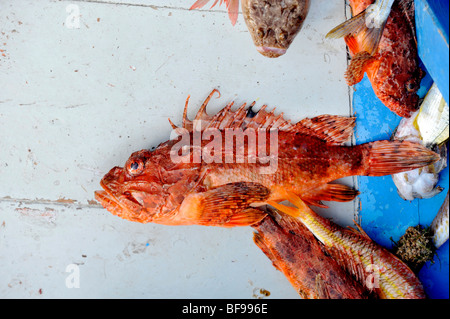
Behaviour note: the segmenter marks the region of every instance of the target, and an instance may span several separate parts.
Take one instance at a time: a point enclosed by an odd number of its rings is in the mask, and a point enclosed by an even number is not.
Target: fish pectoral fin
[[[344,75],[346,81],[349,86],[351,86],[359,82],[363,79],[365,71],[368,69],[373,62],[378,60],[365,51],[360,51],[352,58],[348,67]]]
[[[238,226],[247,226],[259,221],[268,214],[263,211],[249,206],[254,203],[264,203],[271,193],[265,186],[255,183],[240,182],[242,183],[232,183],[220,186],[204,192],[190,194],[184,200],[180,208],[180,218],[192,220],[194,224],[213,226],[231,227]]]
[[[301,195],[302,200],[308,204],[323,208],[327,208],[329,207],[321,203],[321,201],[334,201],[343,202],[352,201],[359,193],[358,191],[348,186],[340,184],[333,184],[325,184],[313,189],[306,192]]]
[[[290,132],[299,133],[317,137],[332,145],[341,145],[351,138],[355,124],[355,117],[348,117],[332,115],[321,115],[313,118],[305,118],[286,130]]]
[[[384,29],[385,24],[387,20],[380,23],[376,21],[370,21],[367,16],[367,11],[365,10],[350,19],[342,23],[336,27],[331,30],[326,36],[328,38],[337,38],[346,37],[351,35],[355,36],[360,35],[362,39],[362,43],[360,45],[362,51],[367,51],[370,55],[374,55],[377,52],[379,43]]]

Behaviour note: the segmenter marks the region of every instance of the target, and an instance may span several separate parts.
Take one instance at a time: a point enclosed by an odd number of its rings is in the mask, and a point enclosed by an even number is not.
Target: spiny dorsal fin
[[[351,137],[355,123],[355,118],[330,115],[322,115],[312,118],[306,118],[295,124],[291,124],[290,120],[284,119],[283,114],[275,115],[275,107],[268,113],[267,105],[263,105],[257,112],[253,111],[254,102],[247,107],[246,103],[242,104],[236,111],[231,110],[234,102],[230,102],[221,110],[213,116],[208,115],[206,111],[207,105],[214,94],[217,92],[220,98],[220,92],[214,89],[208,96],[201,106],[192,122],[187,117],[187,110],[189,99],[189,95],[186,101],[183,117],[182,128],[189,130],[204,130],[208,128],[214,128],[222,130],[229,128],[254,129],[275,129],[314,136],[326,141],[327,143],[339,145],[344,143]],[[170,121],[173,128],[178,128]]]
[[[332,115],[322,115],[311,118],[306,118],[295,124],[291,124],[291,120],[285,120],[282,113],[275,115],[275,107],[270,112],[266,111],[268,105],[263,105],[259,111],[253,111],[254,102],[247,107],[246,103],[243,104],[235,111],[230,110],[235,102],[231,102],[213,116],[206,114],[206,108],[213,95],[217,92],[220,98],[220,92],[214,88],[208,96],[199,109],[192,122],[187,117],[187,109],[190,96],[187,97],[183,113],[183,121],[182,128],[191,132],[194,130],[204,130],[208,128],[214,128],[222,130],[229,128],[254,129],[276,129],[304,134],[317,137],[331,144],[339,145],[344,143],[351,137],[355,123],[355,117],[348,117]],[[178,127],[169,120],[171,126],[175,129]]]
[[[285,130],[298,133],[302,133],[308,135],[315,136],[331,144],[340,145],[346,142],[351,137],[355,123],[356,118],[331,115],[322,115],[312,118],[306,118]]]
[[[230,110],[235,102],[231,102],[213,116],[208,115],[206,111],[207,105],[214,94],[217,92],[220,98],[220,93],[218,90],[214,89],[205,100],[197,113],[193,121],[189,120],[187,116],[187,109],[190,96],[187,97],[183,114],[182,128],[189,131],[198,130],[204,130],[207,128],[216,128],[222,130],[229,128],[240,128],[244,130],[248,128],[259,129],[269,129],[271,128],[286,129],[291,126],[290,121],[283,118],[283,112],[279,115],[274,114],[275,108],[270,113],[265,110],[267,106],[265,105],[257,112],[253,111],[254,102],[247,107],[246,102],[234,111]],[[171,125],[175,130],[178,127],[169,120]]]

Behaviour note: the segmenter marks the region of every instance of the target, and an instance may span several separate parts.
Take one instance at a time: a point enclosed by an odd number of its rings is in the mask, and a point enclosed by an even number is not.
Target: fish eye
[[[417,88],[415,83],[413,82],[415,81],[410,81],[406,83],[406,87],[407,91],[412,92],[414,92],[416,89]]]
[[[257,35],[259,38],[263,38],[264,36],[264,30],[261,28],[260,27],[257,31]]]
[[[134,176],[138,175],[142,172],[144,168],[144,164],[142,160],[138,159],[134,159],[130,161],[127,166],[127,169],[130,174]]]
[[[279,39],[283,41],[287,39],[288,36],[286,32],[282,31],[281,33],[280,31],[279,38]]]

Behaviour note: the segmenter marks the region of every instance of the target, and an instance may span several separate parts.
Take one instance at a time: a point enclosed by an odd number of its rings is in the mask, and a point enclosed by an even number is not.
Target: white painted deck
[[[349,89],[342,78],[347,64],[345,42],[323,38],[330,29],[345,19],[345,1],[314,0],[304,26],[285,56],[275,59],[266,58],[256,52],[241,14],[235,27],[231,26],[224,8],[196,11],[187,10],[194,1],[156,0],[87,1],[3,0],[0,4],[0,168],[0,298],[262,298],[259,289],[270,291],[270,298],[299,298],[295,290],[252,241],[251,227],[229,229],[194,226],[175,227],[127,222],[110,214],[94,200],[94,191],[98,189],[101,177],[113,166],[122,165],[133,151],[154,146],[169,138],[169,118],[180,124],[185,98],[191,94],[191,117],[213,88],[218,88],[223,97],[212,100],[208,109],[211,114],[232,99],[239,103],[257,101],[257,107],[268,104],[295,121],[320,114],[351,115]],[[331,209],[319,211],[342,224],[351,224],[355,210],[353,202],[331,204]],[[351,177],[344,182],[353,185]]]

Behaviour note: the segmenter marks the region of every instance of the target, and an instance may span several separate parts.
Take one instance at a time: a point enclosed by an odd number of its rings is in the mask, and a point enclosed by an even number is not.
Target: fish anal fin
[[[365,51],[360,51],[352,58],[348,67],[344,75],[346,81],[349,86],[353,85],[360,82],[363,78],[366,71],[372,64],[378,60]]]
[[[332,115],[321,115],[313,118],[306,118],[287,129],[289,131],[297,133],[301,133],[319,138],[330,144],[340,145],[349,140],[353,132],[353,129],[355,125],[355,117],[347,117]]]
[[[192,193],[185,198],[179,209],[179,214],[177,218],[184,220],[189,220],[192,224],[227,227],[246,226],[253,224],[259,221],[268,214],[263,211],[249,206],[254,203],[264,203],[270,194],[270,191],[262,185],[254,183],[241,182],[223,185],[207,191],[198,193]]]
[[[358,191],[348,186],[340,184],[333,184],[325,184],[301,194],[301,199],[307,203],[315,206],[328,208],[324,205],[320,201],[334,201],[343,202],[352,201],[359,193]]]

